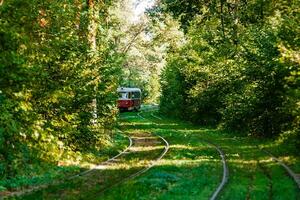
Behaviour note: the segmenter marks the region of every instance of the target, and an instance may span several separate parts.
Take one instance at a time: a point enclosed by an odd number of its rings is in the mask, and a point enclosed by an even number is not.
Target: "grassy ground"
[[[141,118],[134,112],[122,113],[120,117],[120,128],[129,135],[139,136],[140,134],[153,133],[164,137],[170,143],[170,150],[163,159],[157,162],[155,166],[144,174],[136,178],[114,186],[113,185],[129,175],[137,171],[159,155],[161,148],[142,148],[136,153],[124,156],[123,161],[116,164],[113,168],[96,171],[88,176],[77,179],[39,191],[30,195],[21,197],[20,199],[120,199],[159,199],[164,200],[175,199],[209,199],[221,181],[223,171],[219,153],[205,141],[216,143],[225,153],[229,169],[229,180],[217,199],[292,199],[300,199],[300,192],[296,185],[283,168],[271,159],[269,155],[259,149],[265,148],[284,161],[296,172],[300,173],[300,158],[285,151],[284,147],[275,145],[272,141],[239,136],[217,130],[213,128],[198,127],[188,123],[163,117],[161,120],[153,117],[153,111],[139,113],[145,118]]]
[[[0,180],[0,200],[2,195],[6,195],[11,193],[29,189],[33,187],[37,187],[42,185],[46,185],[56,181],[62,180],[73,175],[81,172],[86,170],[96,164],[102,162],[115,155],[119,152],[126,148],[128,144],[128,138],[123,135],[119,134],[114,134],[110,145],[109,145],[98,152],[83,152],[77,155],[73,159],[65,160],[61,160],[60,165],[54,165],[54,163],[38,163],[31,166],[27,166],[28,170],[21,173],[13,178],[4,180]],[[74,160],[78,160],[76,164],[72,164]]]
[[[94,199],[103,196],[103,191],[108,189],[133,174],[149,165],[152,160],[159,156],[163,148],[162,140],[161,142],[158,137],[152,137],[152,134],[147,132],[138,132],[133,131],[127,134],[134,138],[134,146],[131,147],[129,153],[124,154],[108,164],[102,165],[95,170],[83,176],[80,176],[70,180],[68,179],[61,183],[55,184],[41,190],[16,198],[15,199],[68,199]],[[147,137],[147,140],[144,139],[140,140],[138,139],[142,134],[143,138]]]
[[[176,120],[171,120],[167,118],[158,119],[153,117],[150,112],[145,112],[140,114],[146,119],[138,118],[135,113],[124,113],[120,116],[122,117],[121,128],[128,130],[145,130],[154,132],[166,138],[170,144],[170,151],[163,160],[147,173],[143,176],[114,188],[105,194],[105,199],[209,199],[221,180],[222,172],[222,167],[219,155],[217,151],[206,143],[206,139],[220,146],[226,154],[230,175],[228,183],[220,194],[219,199],[300,199],[300,192],[296,185],[283,168],[273,161],[269,155],[259,150],[262,146],[286,161],[294,170],[299,172],[300,161],[298,157],[290,155],[278,146],[267,140],[257,139],[245,137],[233,137],[231,133],[222,132],[212,128],[206,128],[194,126],[188,123]]]

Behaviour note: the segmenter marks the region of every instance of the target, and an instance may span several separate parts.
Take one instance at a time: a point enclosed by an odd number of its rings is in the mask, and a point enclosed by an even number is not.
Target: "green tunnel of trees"
[[[112,0],[90,0],[86,1],[74,0],[52,1],[30,0],[1,0],[0,5],[0,178],[15,177],[21,168],[43,162],[57,163],[60,159],[78,151],[97,150],[102,148],[110,137],[110,131],[115,124],[118,111],[115,104],[117,96],[115,91],[119,85],[138,86],[152,96],[147,97],[149,102],[157,100],[160,92],[160,112],[169,114],[204,125],[217,125],[223,129],[233,130],[233,134],[240,132],[258,136],[271,137],[280,136],[281,141],[290,145],[297,150],[300,146],[299,126],[300,122],[300,77],[299,59],[300,33],[299,1],[237,0],[162,0],[148,12],[148,20],[124,30],[125,25],[115,16],[114,9],[122,1]],[[142,72],[150,78],[145,81],[141,78]],[[129,31],[132,37],[126,38]],[[138,38],[144,33],[144,39]],[[129,79],[124,79],[126,72]],[[130,41],[125,45],[124,40]]]

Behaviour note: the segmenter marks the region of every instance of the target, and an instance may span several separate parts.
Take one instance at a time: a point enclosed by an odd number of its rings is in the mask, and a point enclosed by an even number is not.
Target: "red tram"
[[[119,97],[118,102],[118,108],[121,110],[127,110],[129,111],[134,110],[138,111],[140,109],[141,105],[141,90],[138,88],[130,88],[120,87],[122,88],[118,88]]]

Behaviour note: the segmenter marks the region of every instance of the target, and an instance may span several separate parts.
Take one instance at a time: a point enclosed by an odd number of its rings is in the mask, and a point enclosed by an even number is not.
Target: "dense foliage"
[[[300,30],[299,1],[229,0],[163,0],[139,21],[130,20],[135,1],[131,0],[118,1],[114,0],[67,0],[57,1],[25,0],[0,0],[0,179],[11,179],[44,163],[58,164],[62,160],[79,160],[83,151],[96,152],[108,143],[117,113],[115,102],[117,98],[116,91],[118,85],[142,87],[145,102],[157,102],[162,91],[160,100],[162,112],[203,124],[217,124],[221,127],[260,136],[276,136],[280,134],[280,141],[300,146],[300,86],[300,61],[299,57],[300,39]]]
[[[7,178],[15,176],[22,171],[25,167],[29,168],[36,163],[44,162],[55,163],[66,158],[71,159],[82,151],[91,150],[95,151],[105,145],[115,118],[116,113],[115,102],[116,96],[115,92],[118,85],[118,76],[123,57],[118,51],[112,38],[113,33],[117,24],[108,17],[108,10],[112,1],[88,1],[84,3],[78,0],[50,1],[30,0],[26,1],[10,0],[1,2],[0,9],[0,126],[0,178]]]
[[[183,47],[170,51],[168,55],[167,65],[163,73],[162,84],[161,111],[170,114],[204,124],[219,124],[224,128],[240,131],[248,132],[253,135],[266,136],[273,136],[283,133],[281,138],[300,147],[299,121],[300,97],[299,89],[300,87],[299,76],[300,62],[299,58],[300,42],[299,24],[300,20],[299,11],[299,1],[263,1],[259,0],[245,1],[191,1],[179,0],[173,1],[163,0],[159,6],[152,10],[153,14],[164,13],[169,13],[176,19],[180,20],[186,36],[187,42]]]

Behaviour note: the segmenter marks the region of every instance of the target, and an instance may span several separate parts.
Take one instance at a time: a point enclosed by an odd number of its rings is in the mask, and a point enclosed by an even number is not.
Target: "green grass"
[[[91,166],[104,161],[113,156],[117,154],[124,149],[125,149],[128,144],[128,139],[122,135],[118,134],[114,134],[112,141],[112,143],[98,152],[81,152],[76,159],[80,159],[80,162],[78,164],[74,165],[71,164],[62,166],[54,165],[54,163],[46,163],[40,162],[33,165],[27,166],[27,170],[12,178],[0,180],[0,196],[3,194],[8,194],[11,192],[16,192],[42,185],[46,185],[56,181],[64,180],[66,178],[72,176],[81,172],[87,170],[87,166]],[[61,160],[65,163],[69,160]]]
[[[221,180],[222,172],[222,167],[219,155],[217,151],[206,143],[206,139],[220,146],[226,154],[230,176],[229,181],[220,195],[218,199],[300,199],[299,190],[294,182],[287,174],[282,167],[270,159],[270,156],[261,151],[258,147],[264,147],[268,146],[268,150],[275,152],[276,148],[272,141],[268,140],[251,138],[242,136],[238,137],[228,133],[211,128],[198,127],[186,122],[165,118],[159,120],[151,116],[151,112],[145,112],[141,115],[147,119],[135,118],[136,113],[122,113],[122,119],[121,128],[128,130],[145,130],[154,132],[166,138],[170,144],[170,150],[163,160],[143,176],[114,188],[105,194],[105,199],[209,199]],[[299,167],[299,158],[292,155],[288,155],[293,158],[287,163],[292,166]]]
[[[297,172],[300,173],[300,161],[298,156],[286,152],[284,147],[278,145],[271,140],[242,136],[218,130],[214,128],[196,126],[189,123],[164,117],[160,121],[151,115],[152,111],[140,113],[145,119],[139,118],[135,112],[121,113],[119,127],[128,135],[138,135],[145,132],[152,133],[162,136],[169,142],[170,146],[169,152],[152,168],[144,174],[133,179],[114,186],[112,185],[145,166],[143,164],[158,157],[162,149],[142,148],[138,153],[125,155],[122,161],[115,168],[94,172],[87,177],[83,177],[54,186],[20,198],[21,199],[104,199],[109,200],[118,199],[156,199],[160,200],[187,199],[209,199],[221,181],[223,171],[219,153],[205,141],[210,141],[219,146],[225,152],[229,170],[229,180],[217,199],[276,199],[300,199],[300,192],[296,185],[283,168],[271,159],[269,155],[259,149],[264,148],[282,159]],[[101,190],[113,186],[102,193]]]
[[[94,199],[94,198],[102,195],[102,191],[112,186],[116,183],[121,181],[125,178],[149,165],[150,161],[156,158],[162,151],[162,146],[161,142],[157,142],[147,146],[143,143],[139,143],[132,148],[130,154],[125,154],[118,158],[118,162],[105,166],[105,168],[95,170],[87,174],[88,175],[78,177],[71,180],[66,180],[62,183],[52,185],[46,188],[18,198],[16,199],[85,199]],[[139,135],[132,131],[131,135]]]

